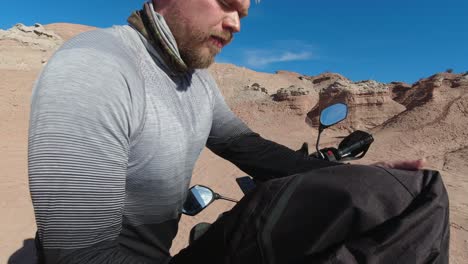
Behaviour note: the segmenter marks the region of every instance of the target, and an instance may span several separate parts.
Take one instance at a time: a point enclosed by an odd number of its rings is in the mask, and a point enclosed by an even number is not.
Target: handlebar
[[[359,140],[349,146],[342,149],[338,149],[338,154],[340,158],[340,159],[345,158],[349,156],[354,152],[359,153],[363,151],[366,151],[369,146],[374,140],[374,139],[371,134],[367,134],[364,138],[364,139]]]
[[[340,144],[338,148],[327,148],[319,149],[320,153],[314,153],[311,155],[317,158],[326,160],[331,161],[342,161],[359,159],[363,157],[366,153],[374,140],[371,134],[366,132],[357,130],[351,134],[346,137]],[[303,147],[298,151],[308,153],[304,148],[308,149],[306,145],[302,145]]]

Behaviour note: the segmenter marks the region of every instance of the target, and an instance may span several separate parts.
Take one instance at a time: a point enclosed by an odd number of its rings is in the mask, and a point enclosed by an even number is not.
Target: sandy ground
[[[375,142],[366,157],[358,163],[367,164],[382,160],[400,160],[426,157],[429,161],[428,168],[441,170],[450,198],[451,220],[451,239],[450,262],[457,264],[465,263],[468,258],[468,161],[468,104],[467,87],[459,90],[448,90],[432,104],[417,108],[386,125],[373,130]],[[0,63],[0,171],[0,263],[7,263],[14,253],[18,263],[31,263],[17,255],[25,246],[29,249],[36,229],[33,210],[29,194],[27,174],[27,139],[29,104],[32,85],[40,69],[36,66],[41,63],[37,58],[33,67],[29,65],[27,52],[23,59],[17,60],[13,66]],[[311,147],[315,145],[316,130],[307,126],[304,121],[305,117],[278,105],[261,105],[254,111],[247,105],[237,104],[233,109],[250,127],[265,137],[297,150],[305,140]],[[235,198],[241,198],[242,194],[234,179],[245,174],[205,149],[196,165],[193,176],[193,184],[205,184],[221,194]],[[232,203],[225,201],[217,201],[196,217],[182,217],[179,232],[173,244],[172,253],[176,253],[187,244],[188,233],[192,225],[199,222],[213,222],[219,214],[232,207]],[[241,76],[236,76],[234,70],[230,69],[230,78],[245,78],[242,84],[250,84],[254,81],[267,84],[271,82],[270,75],[263,74],[249,75],[249,71],[244,69]],[[322,146],[333,146],[346,132],[342,130],[326,130],[323,137]],[[77,30],[56,26],[66,36],[76,34]],[[35,58],[36,51],[32,51],[30,58]],[[230,97],[234,94],[225,91]],[[21,53],[25,51],[14,49]]]
[[[33,237],[35,230],[35,222],[29,192],[27,174],[27,137],[29,105],[29,99],[31,91],[31,86],[36,75],[30,72],[16,71],[2,71],[0,77],[0,120],[0,169],[0,208],[1,212],[0,229],[0,263],[7,263],[8,258],[17,250],[23,247],[23,240]]]

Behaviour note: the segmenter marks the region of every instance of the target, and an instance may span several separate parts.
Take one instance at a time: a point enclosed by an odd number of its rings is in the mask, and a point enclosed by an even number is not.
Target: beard
[[[209,44],[210,39],[210,35],[200,30],[193,28],[189,34],[185,34],[179,37],[178,46],[181,57],[188,67],[192,69],[201,69],[208,68],[214,61],[215,57],[221,50]]]
[[[187,21],[179,12],[174,12],[164,18],[165,19],[177,43],[178,49],[182,59],[189,69],[202,69],[207,68],[214,62],[215,56],[219,53],[221,49],[210,43],[212,36],[221,36],[226,39],[230,39],[232,38],[231,34],[221,33],[208,30],[203,30]]]

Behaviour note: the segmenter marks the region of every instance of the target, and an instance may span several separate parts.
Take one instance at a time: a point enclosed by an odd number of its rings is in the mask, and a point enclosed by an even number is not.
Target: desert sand
[[[373,81],[353,82],[338,74],[324,73],[317,76],[307,76],[296,73],[281,71],[275,74],[262,73],[228,64],[215,64],[210,69],[232,110],[252,128],[263,136],[297,150],[305,141],[314,146],[317,133],[316,122],[318,111],[332,102],[346,102],[350,108],[348,120],[324,132],[321,146],[336,146],[341,137],[357,129],[368,131],[374,135],[375,141],[365,158],[356,163],[369,164],[379,161],[424,158],[428,160],[427,168],[438,170],[442,174],[450,198],[451,236],[450,263],[466,263],[468,256],[468,126],[468,74],[439,73],[423,78],[413,84],[394,82],[386,84]],[[34,81],[43,66],[54,52],[62,43],[75,35],[94,28],[80,25],[62,24],[29,26],[18,25],[9,30],[0,31],[0,158],[0,211],[0,263],[32,263],[26,259],[36,229],[34,215],[28,188],[27,165],[27,140],[30,97]],[[246,174],[209,151],[204,150],[193,172],[192,184],[203,184],[226,196],[239,199],[243,196],[234,179]],[[220,213],[232,207],[232,203],[225,201],[217,201],[196,217],[182,217],[178,234],[171,250],[174,254],[187,245],[189,229],[197,222],[213,222]]]

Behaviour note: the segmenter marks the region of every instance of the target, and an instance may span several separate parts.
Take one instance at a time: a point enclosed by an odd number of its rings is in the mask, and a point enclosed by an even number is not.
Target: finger
[[[420,159],[418,160],[402,161],[398,161],[390,163],[390,168],[400,169],[405,170],[418,170],[423,168],[426,164],[426,160],[424,159]]]

